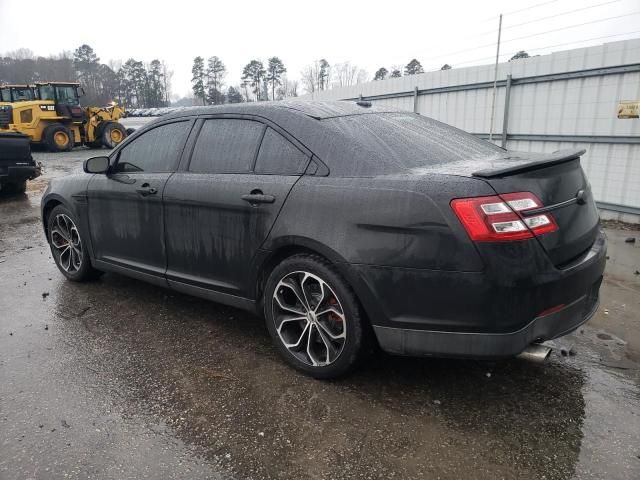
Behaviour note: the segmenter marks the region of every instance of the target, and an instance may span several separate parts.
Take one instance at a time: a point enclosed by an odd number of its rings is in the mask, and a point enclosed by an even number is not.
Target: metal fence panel
[[[601,208],[627,220],[640,221],[640,119],[617,119],[617,103],[625,100],[640,101],[640,38],[503,63],[499,65],[493,136],[493,142],[501,144],[506,95],[507,76],[511,74],[512,82],[509,94],[506,147],[510,149],[548,152],[564,148],[587,148],[587,154],[581,160],[591,182],[595,196]],[[364,97],[378,105],[413,111],[414,107],[414,89],[419,89],[415,107],[418,112],[486,138],[489,132],[494,66],[489,65],[433,72],[323,91],[301,98],[321,100],[343,100]]]

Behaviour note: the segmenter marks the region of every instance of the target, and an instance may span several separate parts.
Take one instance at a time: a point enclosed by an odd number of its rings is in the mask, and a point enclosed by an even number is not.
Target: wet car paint
[[[287,368],[276,355],[261,320],[242,311],[179,294],[115,274],[107,274],[98,282],[78,285],[64,280],[53,263],[41,229],[38,211],[39,195],[47,179],[79,168],[80,161],[96,152],[79,150],[66,154],[35,154],[45,165],[44,178],[29,183],[29,195],[0,199],[0,478],[310,478],[600,478],[623,479],[640,477],[640,328],[637,315],[640,310],[639,246],[624,243],[625,238],[639,233],[609,230],[610,249],[599,314],[584,327],[559,342],[550,364],[540,366],[519,361],[489,362],[404,359],[378,355],[371,364],[348,379],[332,382],[313,381]],[[576,356],[560,356],[560,347],[574,345]]]
[[[297,249],[318,253],[330,261],[351,286],[369,320],[380,347],[388,353],[496,358],[517,355],[534,341],[548,340],[573,330],[588,319],[595,309],[606,253],[606,243],[599,234],[597,211],[577,156],[584,152],[548,156],[506,151],[458,129],[419,115],[358,106],[349,102],[284,102],[207,107],[165,116],[145,126],[110,154],[111,174],[71,176],[52,183],[42,199],[43,219],[60,202],[75,214],[94,268],[126,274],[161,285],[166,282],[176,290],[261,312],[266,279],[277,263]],[[456,198],[492,196],[507,181],[513,192],[531,189],[545,200],[561,193],[568,203],[578,187],[587,193],[588,202],[570,208],[544,203],[558,219],[560,228],[543,239],[531,238],[514,242],[473,242],[449,204]],[[204,125],[218,121],[242,121],[278,131],[287,139],[281,145],[296,144],[304,158],[296,175],[254,175],[251,167],[223,170],[217,176],[188,171],[194,146],[213,134]],[[177,150],[170,154],[177,164],[164,173],[118,173],[118,156],[143,135],[190,124],[189,133],[175,133]],[[250,205],[242,200],[248,193],[265,191],[272,199],[272,205]],[[448,175],[448,163],[473,158],[465,175]],[[541,313],[560,304],[567,307],[553,318],[540,319]],[[561,292],[550,305],[539,293],[545,288]],[[429,290],[430,302],[412,293],[419,286]],[[229,143],[242,138],[242,128],[229,131]],[[486,180],[474,177],[475,168],[490,169]],[[494,179],[491,166],[501,157],[498,179]],[[430,173],[415,173],[417,166],[432,165]],[[505,161],[514,174],[502,179]],[[536,156],[538,169],[530,172],[531,158]],[[154,189],[154,196],[143,195],[145,185]],[[569,269],[560,264],[571,259],[575,264]],[[320,166],[328,168],[326,177],[317,172]],[[332,142],[319,143],[317,139],[330,136]],[[557,259],[551,255],[556,249],[562,252]],[[263,149],[256,143],[256,156]]]

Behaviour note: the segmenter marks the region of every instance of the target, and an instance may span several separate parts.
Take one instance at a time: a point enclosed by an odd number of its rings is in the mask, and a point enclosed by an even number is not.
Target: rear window
[[[337,117],[324,120],[330,127],[337,129],[354,143],[360,153],[365,153],[388,165],[390,164],[401,169],[410,169],[496,155],[505,152],[502,149],[473,135],[430,118],[410,113],[379,113]]]
[[[260,123],[254,121],[237,119],[211,119],[205,121],[196,142],[189,167],[189,171],[193,172],[215,174],[240,173],[246,173],[251,170],[258,149],[264,126]]]
[[[268,127],[264,136],[259,152],[255,168],[255,173],[262,174],[296,175],[302,173],[307,163],[307,156],[281,135]]]

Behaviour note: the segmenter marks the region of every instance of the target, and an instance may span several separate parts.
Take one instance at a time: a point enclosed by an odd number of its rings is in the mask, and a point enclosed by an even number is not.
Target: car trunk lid
[[[536,237],[556,266],[563,267],[588,250],[596,239],[599,227],[599,217],[590,186],[580,165],[580,156],[586,151],[582,150],[567,150],[546,154],[508,152],[508,156],[478,161],[471,176],[485,180],[499,194],[518,192],[532,192],[541,200],[543,207],[525,212],[524,217],[544,212],[552,214],[559,229]]]

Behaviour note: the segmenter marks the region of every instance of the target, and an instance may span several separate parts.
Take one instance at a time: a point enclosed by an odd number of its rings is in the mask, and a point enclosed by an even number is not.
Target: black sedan
[[[393,354],[496,358],[522,354],[547,355],[540,342],[572,332],[595,313],[607,248],[590,188],[579,162],[583,151],[562,151],[547,155],[509,152],[450,126],[416,114],[376,108],[365,102],[279,102],[202,108],[166,115],[135,132],[107,157],[95,157],[84,162],[85,173],[53,180],[42,199],[42,215],[46,236],[59,269],[69,280],[87,280],[109,270],[166,287],[263,314],[275,345],[287,362],[314,377],[325,378],[341,375],[353,368],[375,344]]]

